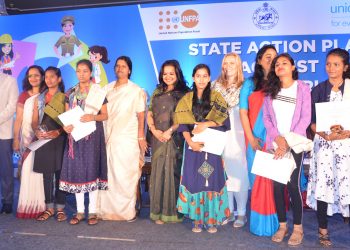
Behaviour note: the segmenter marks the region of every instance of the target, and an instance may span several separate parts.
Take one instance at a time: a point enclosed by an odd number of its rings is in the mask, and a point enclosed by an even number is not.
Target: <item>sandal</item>
[[[67,217],[64,211],[57,211],[56,216],[56,218],[58,222],[62,222],[67,220]]]
[[[319,231],[319,241],[320,245],[322,245],[324,247],[328,247],[332,245],[332,242],[331,241],[328,233],[325,234],[321,234]]]
[[[87,221],[88,225],[96,225],[98,223],[98,219],[96,214],[89,214],[88,219]]]
[[[271,237],[272,241],[279,243],[283,241],[284,237],[286,237],[288,235],[288,231],[287,227],[279,227],[279,228],[276,233]]]
[[[233,227],[235,228],[239,228],[244,227],[247,222],[247,217],[245,216],[238,216],[236,220],[234,222]]]
[[[207,228],[207,232],[212,234],[217,232],[217,228],[213,226]]]
[[[197,233],[203,232],[202,231],[202,229],[200,225],[195,223],[194,222],[194,226],[192,228],[192,232]]]
[[[72,218],[69,222],[69,224],[73,225],[77,225],[78,224],[83,220],[85,219],[84,214],[82,213],[76,213],[78,214],[74,214]]]
[[[159,225],[163,225],[165,223],[161,220],[159,219],[155,221],[155,224]]]
[[[47,209],[48,210],[46,210],[39,215],[36,220],[39,221],[45,221],[47,220],[55,214],[51,211]]]
[[[297,246],[301,244],[304,236],[303,231],[295,230],[293,230],[293,232],[290,237],[288,241],[288,245],[291,246]]]

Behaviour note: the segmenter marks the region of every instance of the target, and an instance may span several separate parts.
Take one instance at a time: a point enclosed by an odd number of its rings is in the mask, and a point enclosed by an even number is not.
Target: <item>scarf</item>
[[[40,122],[41,124],[44,113],[48,115],[51,118],[57,123],[62,126],[64,125],[61,122],[58,117],[59,115],[65,112],[65,95],[61,92],[56,92],[50,101],[50,102],[45,105],[45,97],[49,90],[45,90],[44,92],[39,95],[38,100],[39,120],[39,124]]]
[[[234,107],[239,104],[239,99],[240,91],[242,86],[241,86],[237,88],[234,86],[230,86],[226,88],[220,83],[220,82],[216,81],[212,84],[212,89],[220,93],[228,104],[228,106],[230,109]]]
[[[205,118],[207,120],[212,121],[218,124],[222,124],[228,116],[227,109],[227,104],[225,100],[220,93],[213,90],[211,91],[210,100],[211,110]],[[183,97],[182,97],[177,106],[174,115],[174,124],[194,124],[196,121],[194,116],[192,112],[192,107],[193,91],[188,93]]]

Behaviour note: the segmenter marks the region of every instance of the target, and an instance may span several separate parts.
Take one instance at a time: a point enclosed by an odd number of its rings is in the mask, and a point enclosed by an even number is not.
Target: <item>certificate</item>
[[[39,140],[32,142],[28,147],[31,151],[35,151],[39,148],[46,144],[47,143],[53,139],[39,139]]]
[[[85,113],[84,112],[81,108],[80,106],[76,106],[75,108],[65,112],[58,116],[58,117],[64,125],[64,126],[73,125],[73,129],[71,134],[74,140],[77,141],[89,135],[96,130],[96,123],[95,121],[87,122],[81,122],[80,119]]]
[[[251,172],[254,174],[265,177],[272,180],[285,184],[289,181],[292,173],[296,166],[294,160],[289,158],[273,159],[274,155],[272,154],[257,150],[255,156]]]
[[[207,128],[199,134],[195,134],[191,139],[195,142],[203,142],[205,146],[201,149],[202,151],[218,155],[222,155],[224,149],[226,144],[227,137],[225,132],[224,132],[209,128]]]
[[[98,113],[102,106],[106,96],[107,91],[104,89],[99,86],[101,85],[96,84],[92,84],[87,97],[85,101],[85,106],[84,110],[86,114],[91,114],[95,115]]]
[[[334,125],[340,125],[346,130],[350,130],[350,118],[349,114],[350,106],[350,101],[346,101],[336,102],[332,102],[316,103],[316,132],[330,131],[330,127]]]

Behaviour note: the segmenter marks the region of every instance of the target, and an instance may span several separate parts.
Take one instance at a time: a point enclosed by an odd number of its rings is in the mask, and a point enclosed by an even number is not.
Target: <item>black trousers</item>
[[[44,192],[45,194],[45,203],[47,204],[48,208],[52,208],[54,204],[58,204],[62,206],[61,207],[65,205],[66,199],[66,193],[63,191],[59,190],[59,184],[60,174],[60,170],[53,173],[43,173]]]
[[[296,168],[292,173],[290,181],[285,185],[281,183],[273,181],[274,192],[274,196],[277,214],[279,222],[286,222],[287,220],[286,214],[285,197],[285,186],[287,186],[288,193],[291,199],[293,215],[293,225],[300,225],[302,221],[303,206],[301,193],[300,188],[300,176],[301,168],[303,157],[303,153],[296,154],[292,149],[292,154],[296,164]]]
[[[327,229],[328,223],[327,217],[327,213],[328,203],[327,203],[323,201],[317,200],[317,217],[319,228],[323,229]]]
[[[14,174],[13,169],[14,171],[12,160],[12,156],[13,152],[12,147],[12,139],[0,139],[0,172],[1,200],[2,204],[6,204],[10,205],[13,203],[14,189]]]

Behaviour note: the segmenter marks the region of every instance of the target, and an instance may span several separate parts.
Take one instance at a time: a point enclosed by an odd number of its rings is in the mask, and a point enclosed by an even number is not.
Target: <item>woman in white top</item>
[[[238,217],[237,218],[233,225],[236,228],[244,226],[247,220],[246,215],[246,207],[248,196],[249,184],[248,175],[245,152],[244,132],[240,121],[239,112],[239,97],[242,84],[244,80],[241,59],[236,53],[230,53],[225,55],[222,62],[221,73],[217,80],[212,83],[212,88],[220,93],[228,104],[228,109],[231,126],[231,130],[227,131],[227,141],[223,155],[226,174],[228,178],[227,183],[229,205],[231,216],[226,222],[234,220],[234,199],[236,200]]]

